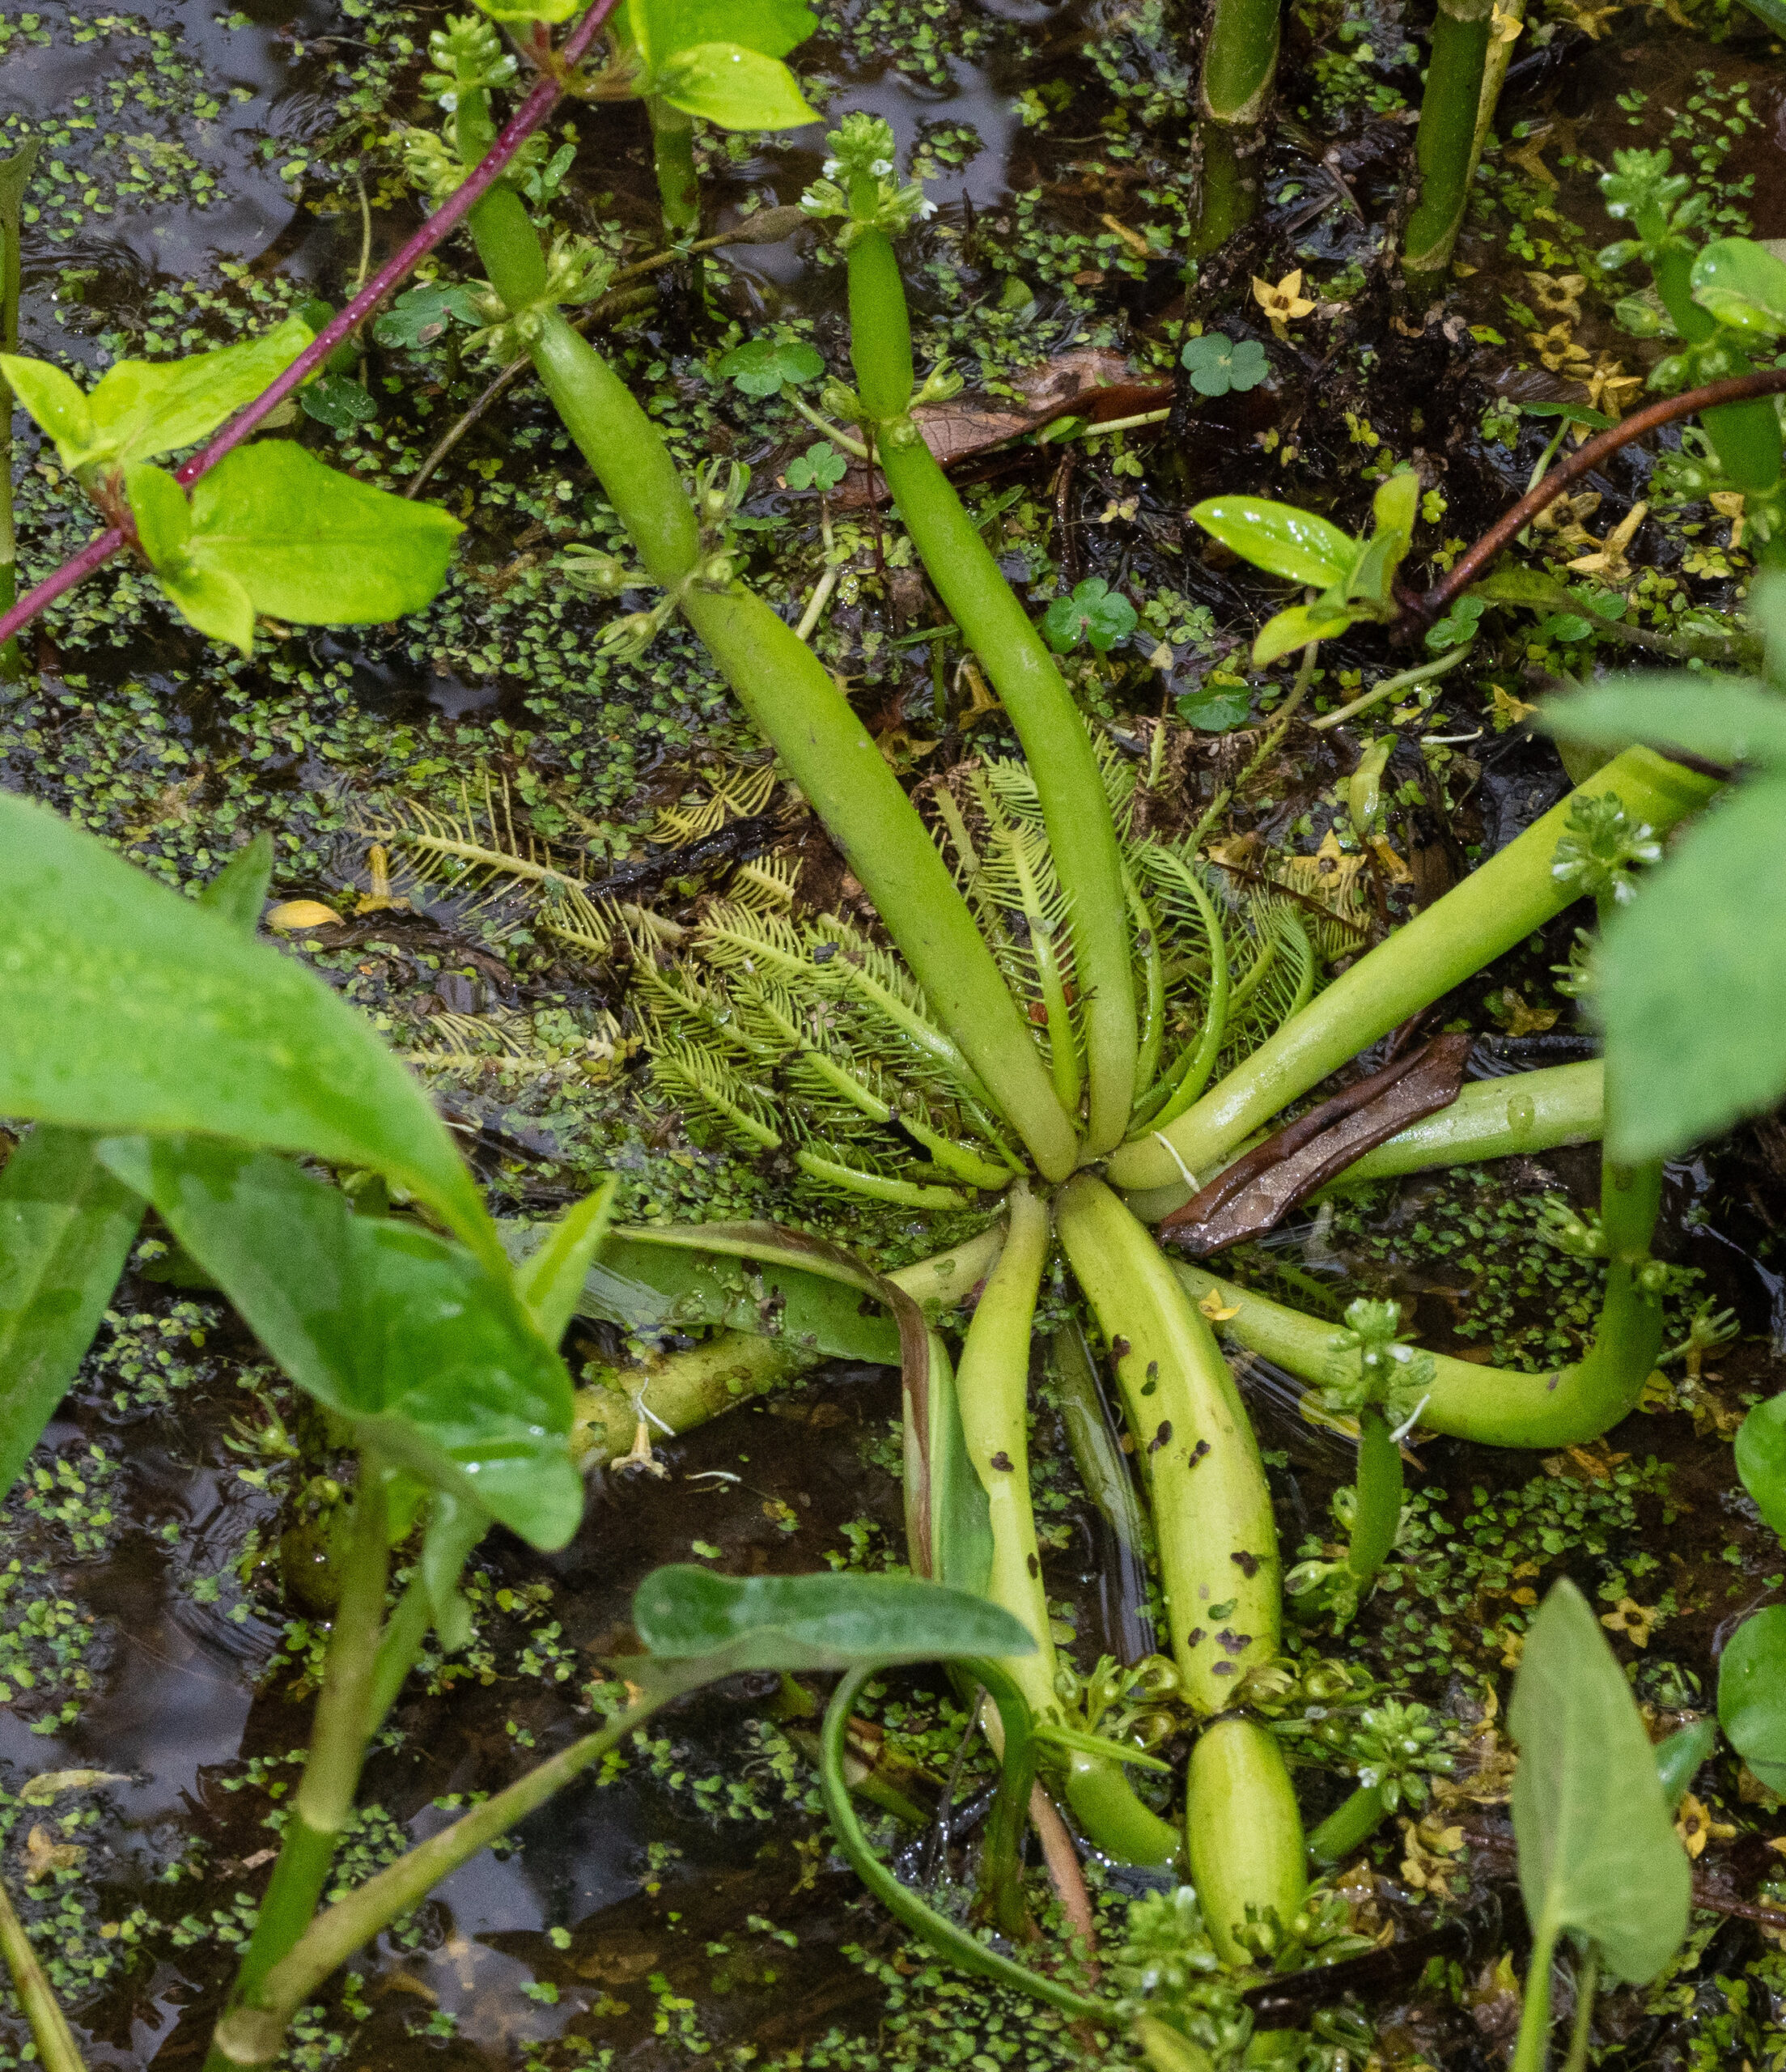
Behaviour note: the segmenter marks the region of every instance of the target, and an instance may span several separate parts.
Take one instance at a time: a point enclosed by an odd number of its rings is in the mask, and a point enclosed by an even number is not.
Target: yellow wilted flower
[[[341,917],[333,910],[317,901],[301,899],[281,902],[269,910],[265,917],[267,924],[274,929],[287,932],[338,925]]]
[[[1279,338],[1284,337],[1287,324],[1312,313],[1317,305],[1301,294],[1303,273],[1300,267],[1288,273],[1274,286],[1258,276],[1252,278],[1252,288],[1256,300]]]

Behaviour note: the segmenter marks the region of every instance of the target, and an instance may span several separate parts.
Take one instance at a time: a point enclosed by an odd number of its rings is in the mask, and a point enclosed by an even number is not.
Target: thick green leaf
[[[1758,1611],[1740,1624],[1725,1648],[1720,1663],[1718,1704],[1720,1722],[1729,1740],[1760,1781],[1775,1792],[1786,1795],[1786,1606],[1772,1606]]]
[[[1641,1715],[1596,1616],[1575,1586],[1565,1579],[1552,1587],[1527,1633],[1509,1713],[1509,1726],[1521,1751],[1511,1797],[1521,1887],[1535,1938],[1546,1946],[1571,1930],[1597,1944],[1606,1968],[1615,1977],[1638,1985],[1654,1978],[1684,1938],[1691,1900],[1689,1863],[1674,1827]]]
[[[469,1252],[416,1225],[357,1214],[343,1193],[303,1174],[287,1161],[210,1138],[108,1139],[100,1152],[107,1167],[150,1198],[185,1250],[206,1268],[287,1375],[351,1425],[358,1440],[428,1485],[484,1510],[540,1548],[558,1548],[572,1535],[582,1514],[582,1484],[568,1448],[573,1391],[562,1362],[533,1327],[506,1278],[497,1280]]]
[[[381,1171],[427,1200],[462,1238],[498,1266],[503,1258],[475,1185],[425,1094],[354,1011],[303,966],[130,865],[101,842],[17,795],[0,792],[0,1114],[108,1132],[204,1131]]]
[[[817,123],[821,118],[805,100],[792,73],[783,62],[732,41],[714,41],[683,49],[663,62],[653,83],[655,91],[677,108],[732,130],[779,130]]]
[[[1724,325],[1758,338],[1773,338],[1786,333],[1786,262],[1752,240],[1734,237],[1712,240],[1700,251],[1691,268],[1692,298]]]
[[[1741,5],[1777,35],[1786,35],[1786,0],[1741,0]]]
[[[1192,508],[1190,516],[1232,551],[1275,574],[1324,589],[1346,583],[1361,551],[1361,545],[1326,520],[1296,507],[1249,496],[1226,496],[1205,500]]]
[[[107,1170],[95,1157],[95,1138],[84,1132],[41,1124],[24,1137],[0,1174],[0,1497],[11,1488],[70,1384],[98,1328],[127,1259],[143,1215],[144,1200]]]
[[[460,524],[439,507],[397,496],[336,471],[291,441],[268,440],[235,450],[194,486],[190,557],[196,567],[231,575],[240,583],[257,612],[299,623],[340,624],[384,622],[419,610],[432,599],[443,579]]]
[[[1321,639],[1335,637],[1368,613],[1337,601],[1321,601],[1312,605],[1291,606],[1269,620],[1256,638],[1252,655],[1254,667],[1262,667],[1287,654]]]
[[[1628,904],[1607,922],[1598,955],[1596,1013],[1605,1025],[1609,1150],[1616,1159],[1633,1161],[1675,1154],[1746,1115],[1769,1110],[1786,1091],[1786,777],[1772,775],[1746,782],[1706,813]]]
[[[293,316],[258,339],[170,362],[121,361],[110,368],[85,397],[66,376],[38,363],[0,356],[0,364],[28,411],[56,441],[63,464],[71,469],[126,465],[195,444],[257,396],[311,342],[312,333],[301,320]]]
[[[1749,681],[1681,673],[1614,677],[1546,703],[1538,723],[1559,738],[1614,749],[1639,741],[1665,749],[1671,746],[1720,763],[1748,762],[1786,765],[1786,699]]]
[[[1735,1442],[1735,1463],[1743,1485],[1770,1528],[1786,1539],[1786,1394],[1781,1394],[1750,1409],[1740,1428]]]
[[[817,18],[799,0],[630,0],[628,12],[633,39],[654,66],[676,53],[702,45],[727,41],[777,59],[784,57],[817,29]]]
[[[516,1277],[521,1296],[544,1341],[555,1347],[562,1337],[584,1292],[585,1280],[609,1227],[617,1182],[613,1177],[565,1212]]]
[[[698,1657],[720,1657],[728,1673],[745,1669],[842,1670],[859,1665],[1033,1654],[1036,1642],[1019,1620],[982,1598],[913,1577],[841,1574],[732,1578],[689,1564],[655,1569],[641,1584],[633,1601],[633,1624],[653,1657],[673,1662]]]

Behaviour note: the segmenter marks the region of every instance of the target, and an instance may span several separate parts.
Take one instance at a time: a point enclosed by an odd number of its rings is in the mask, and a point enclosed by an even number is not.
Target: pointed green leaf
[[[1726,1646],[1719,1665],[1718,1702],[1720,1723],[1731,1743],[1758,1780],[1771,1790],[1786,1796],[1786,1606],[1772,1606],[1758,1611],[1741,1624]]]
[[[258,395],[311,343],[313,333],[301,320],[293,316],[261,337],[240,344],[168,362],[121,361],[108,371],[87,398],[94,425],[95,447],[86,460],[103,464],[125,464],[197,444]]]
[[[468,1557],[493,1522],[486,1512],[443,1490],[433,1496],[424,1536],[421,1568],[439,1640],[444,1653],[456,1653],[469,1642],[473,1628],[472,1608],[457,1586]]]
[[[506,1278],[497,1280],[469,1252],[416,1225],[357,1214],[346,1196],[279,1158],[212,1138],[108,1139],[100,1154],[108,1169],[148,1195],[186,1250],[207,1270],[290,1378],[352,1426],[357,1439],[420,1480],[488,1514],[539,1548],[558,1548],[572,1535],[582,1514],[582,1485],[568,1449],[573,1392],[562,1360],[537,1335]]]
[[[191,626],[207,637],[235,647],[245,656],[252,653],[257,613],[247,591],[232,573],[189,560],[157,570],[157,579],[167,596]]]
[[[1192,508],[1191,517],[1232,550],[1272,573],[1323,589],[1346,582],[1360,554],[1361,545],[1326,520],[1296,507],[1253,497],[1227,496],[1205,500]]]
[[[40,151],[40,139],[34,137],[27,139],[16,151],[0,161],[0,226],[17,227],[23,197],[32,177]]]
[[[185,563],[193,518],[186,495],[172,474],[149,461],[133,463],[124,470],[126,495],[137,528],[138,541],[152,567],[159,571],[170,564]]]
[[[681,111],[734,130],[779,130],[815,124],[821,119],[806,101],[792,74],[783,62],[732,41],[713,41],[678,50],[659,68],[653,83],[655,91]]]
[[[1750,682],[1682,672],[1613,677],[1546,703],[1538,723],[1558,738],[1612,749],[1636,742],[1680,749],[1721,763],[1786,764],[1786,698]]]
[[[1771,338],[1786,333],[1786,263],[1760,244],[1742,237],[1716,240],[1706,245],[1694,261],[1691,274],[1692,298],[1724,325],[1758,338]]]
[[[1709,1760],[1716,1747],[1717,1730],[1712,1721],[1701,1717],[1679,1729],[1654,1746],[1654,1759],[1665,1800],[1671,1812],[1675,1812],[1700,1768]]]
[[[1262,667],[1287,654],[1321,639],[1336,637],[1366,614],[1339,603],[1318,602],[1314,605],[1291,607],[1271,618],[1257,636],[1251,656],[1254,667]]]
[[[600,1187],[566,1210],[517,1276],[517,1285],[543,1340],[554,1347],[560,1342],[583,1293],[586,1277],[608,1229],[617,1181],[612,1175]]]
[[[817,18],[799,0],[630,0],[629,15],[634,40],[654,66],[677,53],[705,44],[729,42],[771,57],[781,58],[817,31]]]
[[[64,465],[71,468],[79,465],[94,442],[94,426],[87,397],[69,376],[49,363],[0,353],[0,372],[18,401],[44,432],[53,440]]]
[[[728,1577],[691,1564],[657,1569],[645,1578],[633,1599],[633,1624],[653,1657],[673,1662],[702,1656],[723,1658],[728,1673],[747,1668],[840,1670],[860,1665],[1033,1654],[1036,1642],[1019,1620],[983,1599],[917,1578],[849,1574]]]
[[[291,441],[267,440],[235,451],[193,486],[191,554],[194,565],[234,577],[258,613],[299,623],[339,624],[386,622],[421,609],[434,597],[443,577],[460,524],[439,507],[393,495],[332,469]]]
[[[274,855],[270,835],[264,830],[237,851],[199,893],[198,904],[217,912],[252,940],[264,908],[272,873]]]
[[[1738,1431],[1735,1444],[1735,1463],[1745,1488],[1771,1529],[1786,1540],[1786,1393],[1756,1405],[1749,1412]]]
[[[41,1124],[26,1135],[0,1174],[0,1495],[10,1489],[71,1382],[110,1302],[142,1218],[144,1200],[104,1168],[95,1156],[95,1138],[84,1132]]]
[[[1546,1942],[1570,1930],[1597,1944],[1608,1972],[1632,1984],[1645,1983],[1658,1973],[1685,1938],[1691,1902],[1689,1863],[1674,1827],[1641,1714],[1599,1622],[1576,1588],[1565,1579],[1552,1587],[1527,1633],[1508,1720],[1521,1755],[1511,1796],[1521,1887],[1534,1936]]]
[[[466,1242],[498,1266],[507,1266],[475,1185],[424,1093],[352,1008],[305,967],[127,863],[105,844],[40,805],[0,792],[0,1114],[108,1132],[200,1130],[381,1171],[424,1198]]]
[[[1405,469],[1390,476],[1377,490],[1373,499],[1373,518],[1378,532],[1397,534],[1405,540],[1411,539],[1418,516],[1421,493],[1419,476],[1411,469]]]
[[[1599,982],[1594,1012],[1606,1030],[1607,1149],[1616,1160],[1632,1161],[1674,1155],[1748,1115],[1769,1111],[1786,1091],[1786,776],[1770,773],[1747,780],[1703,813],[1637,894],[1606,923],[1596,962]]]

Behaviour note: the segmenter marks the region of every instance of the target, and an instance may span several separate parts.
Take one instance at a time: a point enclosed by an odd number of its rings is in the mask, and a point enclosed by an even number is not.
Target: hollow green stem
[[[1402,1174],[1512,1156],[1531,1156],[1542,1151],[1598,1140],[1604,1128],[1604,1068],[1600,1059],[1466,1083],[1451,1106],[1398,1133],[1347,1167],[1316,1199]]]
[[[851,1671],[840,1682],[827,1709],[821,1734],[821,1781],[829,1820],[839,1845],[871,1892],[899,1921],[960,1968],[1037,1998],[1074,2019],[1086,2018],[1110,2023],[1113,2012],[1107,2002],[1081,1993],[1002,1955],[982,1943],[959,1924],[935,1911],[897,1879],[876,1858],[856,1815],[843,1775],[848,1720],[857,1698],[874,1671],[866,1667]],[[967,1662],[962,1668],[995,1688],[982,1674],[983,1668],[999,1675],[996,1665]],[[1010,1760],[1011,1738],[1008,1733],[1006,1760]]]
[[[299,1941],[312,1923],[338,1841],[352,1817],[364,1751],[375,1723],[373,1710],[388,1561],[387,1507],[382,1469],[375,1456],[365,1451],[361,1457],[337,1609],[328,1648],[308,1757],[269,1883],[232,1989],[232,2006],[264,2006],[269,1975]],[[209,2063],[218,2062],[215,2044]]]
[[[1054,868],[1067,902],[1076,987],[1085,1001],[1084,1025],[1089,1089],[1086,1149],[1096,1157],[1121,1142],[1135,1098],[1138,1040],[1134,975],[1121,855],[1087,728],[1050,652],[910,416],[912,372],[909,316],[893,247],[883,231],[859,229],[848,254],[852,353],[861,400],[876,423],[878,459],[915,548],[951,617],[981,660],[1020,737],[1037,790]]]
[[[1542,1450],[1591,1441],[1635,1409],[1661,1344],[1661,1306],[1640,1282],[1660,1200],[1661,1167],[1618,1168],[1608,1162],[1604,1169],[1601,1221],[1608,1246],[1606,1285],[1594,1342],[1580,1361],[1563,1369],[1538,1374],[1490,1368],[1436,1353],[1431,1394],[1418,1413],[1422,1426],[1452,1436],[1503,1446]],[[1333,1326],[1250,1293],[1187,1263],[1176,1269],[1185,1288],[1198,1301],[1212,1294],[1235,1314],[1223,1319],[1224,1334],[1315,1386],[1328,1381],[1347,1356]]]
[[[1517,2044],[1510,2072],[1546,2072],[1551,2013],[1551,1975],[1559,1930],[1546,1923],[1540,1923],[1534,1930]]]
[[[1439,0],[1415,146],[1419,196],[1403,239],[1403,265],[1409,286],[1418,292],[1429,292],[1444,279],[1467,206],[1475,160],[1477,130],[1494,0]]]
[[[1270,1662],[1277,1650],[1281,1613],[1279,1558],[1271,1505],[1255,1437],[1210,1327],[1145,1229],[1101,1181],[1081,1174],[1061,1191],[1056,1221],[1068,1259],[1111,1348],[1131,1431],[1150,1492],[1173,1651],[1190,1702],[1205,1713],[1223,1710],[1249,1667]]]
[[[520,194],[507,178],[498,180],[471,210],[468,223],[492,287],[511,311],[518,312],[539,301],[546,291],[547,272],[544,253]],[[461,161],[468,168],[475,167],[489,151],[497,134],[484,88],[462,91],[455,116],[455,135]]]
[[[694,158],[694,119],[657,96],[648,96],[646,103],[652,135],[654,163],[665,231],[672,240],[698,231],[701,220],[698,179]]]
[[[1246,1136],[1362,1049],[1512,946],[1571,903],[1574,892],[1552,872],[1555,851],[1576,797],[1616,795],[1633,821],[1665,830],[1699,805],[1716,788],[1715,783],[1640,748],[1622,753],[1501,851],[1351,966],[1165,1130],[1166,1144],[1151,1136],[1124,1145],[1108,1162],[1112,1183],[1139,1193],[1137,1210],[1155,1217],[1180,1204],[1194,1191],[1183,1173],[1207,1176]]]
[[[1381,1408],[1367,1403],[1360,1415],[1360,1437],[1356,1471],[1355,1509],[1347,1558],[1347,1571],[1361,1593],[1368,1586],[1393,1548],[1400,1522],[1404,1484],[1400,1448]]]
[[[1198,133],[1202,156],[1202,180],[1198,218],[1189,245],[1194,257],[1210,254],[1258,212],[1263,120],[1273,87],[1279,51],[1280,13],[1279,0],[1216,0],[1202,67]]]
[[[1186,1836],[1191,1876],[1216,1951],[1230,1964],[1248,1964],[1254,1955],[1239,1934],[1252,1919],[1288,1931],[1306,1892],[1305,1844],[1294,1790],[1278,1740],[1256,1719],[1232,1717],[1216,1719],[1203,1730],[1193,1751],[1188,1779]]]
[[[1310,1862],[1318,1868],[1326,1868],[1343,1861],[1363,1845],[1388,1816],[1389,1810],[1379,1786],[1360,1785],[1309,1836],[1308,1849]]]
[[[0,1886],[0,1955],[3,1955],[19,2002],[30,2026],[40,2062],[46,2072],[86,2072],[79,2049],[66,2016],[4,1887]]]

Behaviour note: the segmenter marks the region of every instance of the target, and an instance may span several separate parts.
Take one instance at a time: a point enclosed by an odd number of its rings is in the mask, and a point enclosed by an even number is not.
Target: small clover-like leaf
[[[847,472],[847,461],[827,441],[821,440],[790,463],[784,476],[788,487],[796,490],[814,490],[821,495],[828,495],[842,482]]]
[[[426,282],[401,295],[373,324],[374,336],[380,344],[389,348],[417,348],[432,343],[445,333],[453,321],[473,327],[483,321],[468,288]]]
[[[1181,363],[1186,367],[1192,386],[1201,394],[1215,398],[1232,392],[1244,393],[1260,384],[1270,375],[1269,362],[1262,345],[1249,339],[1237,343],[1219,331],[1187,342],[1181,354]]]
[[[1121,593],[1112,591],[1103,578],[1092,577],[1082,581],[1068,597],[1054,600],[1042,620],[1044,635],[1057,653],[1066,653],[1084,643],[1100,655],[1132,633],[1139,620],[1134,607]]]
[[[825,371],[823,356],[816,348],[803,342],[758,337],[729,350],[719,362],[717,372],[749,396],[766,397],[777,394],[785,384],[801,385],[817,379]]]
[[[326,374],[300,391],[299,400],[305,414],[334,431],[346,431],[378,417],[378,404],[360,383],[347,376]]]

